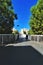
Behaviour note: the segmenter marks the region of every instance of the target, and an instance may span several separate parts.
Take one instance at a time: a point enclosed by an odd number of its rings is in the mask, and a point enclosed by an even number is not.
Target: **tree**
[[[33,31],[31,29],[28,31],[28,35],[34,35]]]
[[[15,32],[11,32],[14,34],[19,34],[18,30],[13,31]]]
[[[8,34],[12,33],[12,29],[14,25],[14,24],[13,20],[16,19],[17,19],[17,15],[14,13],[12,5],[11,0],[0,0],[0,34]]]
[[[32,15],[30,20],[30,24],[31,30],[34,32],[32,33],[39,35],[37,34],[41,35],[42,34],[43,36],[43,0],[38,0],[37,4],[31,8]]]

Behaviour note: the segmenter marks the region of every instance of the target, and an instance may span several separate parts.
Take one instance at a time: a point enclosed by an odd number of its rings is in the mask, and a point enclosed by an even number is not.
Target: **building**
[[[23,34],[24,34],[24,30],[25,31],[27,35],[28,33],[28,29],[24,28],[22,29],[21,29],[20,33]]]

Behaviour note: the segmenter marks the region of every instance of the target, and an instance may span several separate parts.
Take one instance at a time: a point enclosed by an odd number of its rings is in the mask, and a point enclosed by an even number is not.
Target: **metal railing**
[[[17,35],[9,34],[0,34],[0,45],[7,44],[14,43],[17,38]]]
[[[43,42],[43,35],[31,35],[30,34],[31,38],[32,41]]]
[[[18,34],[15,35],[11,34],[0,34],[0,45],[4,46],[2,45],[4,44],[8,44],[13,43],[17,40],[18,36]],[[28,40],[33,41],[39,42],[43,42],[43,35],[28,35]],[[19,33],[19,37],[20,39],[20,35]]]

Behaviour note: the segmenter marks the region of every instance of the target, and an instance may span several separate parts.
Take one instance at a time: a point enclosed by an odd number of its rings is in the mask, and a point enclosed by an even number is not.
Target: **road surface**
[[[30,41],[26,41],[24,42],[13,44],[9,44],[5,46],[1,47],[0,48],[0,65],[43,65],[43,44],[42,43],[38,43]]]
[[[17,43],[5,45],[8,46],[31,46],[41,53],[43,56],[43,43],[37,42],[33,41],[35,42],[31,41],[23,41],[25,42],[21,42],[16,44]]]

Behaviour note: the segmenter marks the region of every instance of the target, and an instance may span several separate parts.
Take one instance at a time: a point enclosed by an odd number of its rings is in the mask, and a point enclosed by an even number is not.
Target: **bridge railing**
[[[15,34],[17,35],[9,34],[0,34],[0,45],[13,43],[17,40],[17,36],[19,35]]]
[[[0,34],[0,45],[3,45],[3,44],[10,44],[10,43],[14,43],[15,41],[17,41],[18,38],[18,34],[14,35],[13,34]],[[28,35],[28,40],[30,40],[30,41],[43,42],[43,35]],[[19,35],[19,38],[20,38],[20,35]],[[26,38],[26,37],[25,37]],[[26,39],[25,40],[26,40]]]
[[[43,42],[43,35],[30,35],[30,40],[33,41]]]

